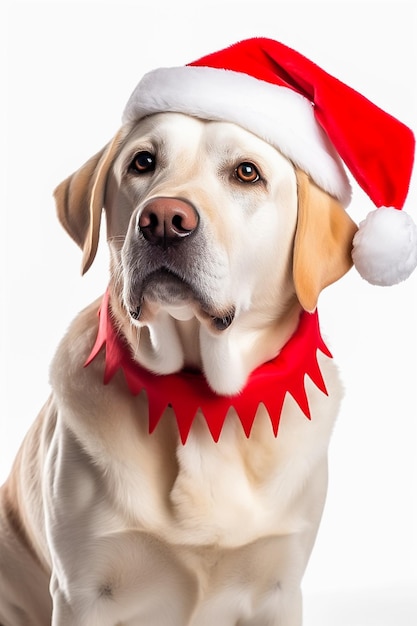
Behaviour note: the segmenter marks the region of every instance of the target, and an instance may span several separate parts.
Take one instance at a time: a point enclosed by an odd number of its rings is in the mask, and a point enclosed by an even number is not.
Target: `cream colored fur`
[[[52,394],[28,434],[0,496],[0,626],[54,626],[300,626],[302,619],[300,583],[314,542],[325,499],[327,480],[327,447],[342,394],[335,365],[325,356],[319,359],[329,396],[305,381],[313,420],[308,421],[291,398],[286,397],[278,438],[273,437],[268,416],[260,404],[251,437],[247,440],[235,415],[230,413],[218,443],[214,443],[201,416],[196,419],[186,445],[181,445],[171,409],[167,409],[154,434],[148,435],[146,395],[131,396],[120,373],[108,386],[103,385],[103,355],[99,355],[86,369],[82,366],[96,338],[98,301],[78,315],[59,346],[51,368]],[[341,276],[350,266],[350,249],[355,227],[341,207],[272,147],[234,124],[200,121],[178,113],[154,115],[135,125],[125,126],[106,148],[56,189],[57,209],[61,222],[83,250],[83,270],[92,264],[97,247],[100,217],[104,205],[111,256],[110,298],[116,319],[140,364],[162,374],[190,366],[202,368],[210,386],[221,395],[239,392],[253,368],[276,355],[297,327],[301,306],[314,310],[320,290]],[[187,250],[186,278],[190,283],[175,300],[168,286],[151,283],[145,290],[141,316],[137,322],[128,315],[135,298],[137,263],[147,264],[149,253],[137,235],[137,222],[147,200],[158,197],[179,197],[192,203],[199,215],[198,233]],[[138,176],[128,170],[134,155],[142,149],[156,154],[157,164],[153,174]],[[236,180],[236,166],[250,160],[261,172],[261,181],[253,185]],[[315,251],[310,266],[306,261],[311,240],[309,223],[319,224],[325,252]],[[232,325],[224,331],[214,329],[211,318],[233,308],[236,312]]]

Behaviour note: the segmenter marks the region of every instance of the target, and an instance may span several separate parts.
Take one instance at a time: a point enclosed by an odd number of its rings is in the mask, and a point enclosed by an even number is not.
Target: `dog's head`
[[[211,386],[220,393],[234,393],[242,387],[250,371],[262,362],[273,357],[294,330],[301,307],[308,311],[314,310],[321,290],[341,277],[351,266],[351,249],[356,227],[341,205],[272,146],[240,127],[231,123],[206,121],[182,114],[162,113],[125,126],[105,148],[59,186],[55,193],[59,219],[83,251],[83,272],[90,267],[97,250],[101,214],[104,206],[111,257],[112,304],[126,335],[135,347],[135,357],[145,366],[164,374],[189,365],[202,368]]]

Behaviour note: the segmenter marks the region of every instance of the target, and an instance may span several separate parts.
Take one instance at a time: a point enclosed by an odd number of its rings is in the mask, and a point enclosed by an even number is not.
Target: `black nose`
[[[161,197],[153,199],[146,203],[139,217],[138,224],[139,230],[150,244],[159,246],[165,248],[179,243],[194,232],[198,226],[199,220],[198,214],[194,207],[188,202],[177,198]]]

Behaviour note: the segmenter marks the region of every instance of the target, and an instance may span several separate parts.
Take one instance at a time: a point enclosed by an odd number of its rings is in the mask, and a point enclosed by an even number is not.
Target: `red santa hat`
[[[145,75],[132,93],[122,117],[125,123],[134,122],[149,114],[167,111],[184,113],[204,119],[234,122],[271,144],[312,178],[316,184],[339,200],[345,207],[350,203],[351,190],[344,164],[377,207],[361,224],[353,242],[352,258],[359,273],[372,284],[391,285],[406,279],[417,266],[417,228],[409,215],[402,210],[407,195],[413,164],[415,140],[410,129],[380,108],[297,52],[278,42],[262,38],[244,40],[225,49],[206,56],[183,67],[159,68]]]

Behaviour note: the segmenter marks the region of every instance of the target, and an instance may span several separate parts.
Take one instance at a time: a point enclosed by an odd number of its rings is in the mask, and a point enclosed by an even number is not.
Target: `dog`
[[[260,401],[247,438],[234,406],[229,407],[218,436],[214,438],[200,409],[181,438],[174,409],[169,403],[149,434],[147,392],[130,393],[120,369],[103,385],[104,350],[90,357],[104,313],[102,301],[92,303],[78,315],[59,346],[51,368],[51,395],[24,441],[10,475],[1,491],[0,544],[0,622],[2,626],[139,626],[148,626],[263,625],[295,626],[301,624],[302,605],[300,583],[314,543],[326,496],[328,444],[343,393],[337,369],[324,347],[316,356],[324,384],[321,388],[306,376],[305,387],[311,419],[307,419],[295,400],[287,393],[275,437],[267,409]],[[137,364],[160,380],[183,370],[206,381],[209,390],[222,397],[238,397],[252,371],[279,356],[299,326],[301,314],[312,316],[321,290],[340,278],[351,266],[352,240],[357,228],[340,203],[270,144],[232,122],[202,120],[182,113],[163,112],[124,126],[109,144],[55,190],[58,219],[83,251],[83,271],[95,260],[103,206],[110,252],[109,319]]]
[[[326,496],[328,444],[343,394],[337,368],[320,333],[317,304],[321,291],[342,277],[354,263],[361,276],[373,284],[391,285],[406,279],[417,266],[417,227],[403,209],[411,176],[415,144],[412,130],[295,51],[273,40],[258,38],[243,41],[180,68],[160,68],[144,76],[127,103],[120,130],[103,149],[55,189],[58,220],[82,250],[82,272],[89,270],[98,249],[101,217],[105,213],[111,272],[106,292],[77,316],[58,348],[50,369],[51,394],[22,445],[9,477],[0,492],[0,626],[213,626],[301,626],[302,618],[301,582],[316,536]],[[377,207],[358,228],[345,211],[351,193],[345,165]]]

